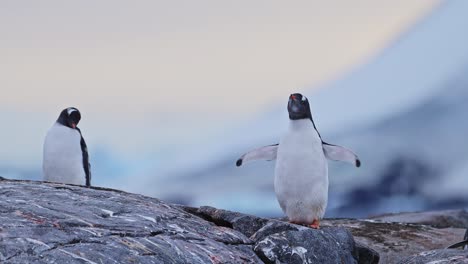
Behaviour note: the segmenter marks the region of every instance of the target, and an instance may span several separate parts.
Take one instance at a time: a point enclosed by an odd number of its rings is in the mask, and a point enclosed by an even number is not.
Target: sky
[[[417,0],[378,1],[362,0],[355,1],[141,1],[137,3],[126,1],[77,1],[73,2],[53,1],[1,1],[0,6],[0,72],[0,87],[8,94],[0,99],[1,108],[8,109],[26,108],[31,110],[57,112],[59,107],[76,105],[89,111],[113,111],[121,114],[183,112],[187,111],[247,114],[268,105],[295,90],[327,80],[377,52],[402,31],[429,11],[439,1]]]
[[[293,92],[314,86],[335,77],[370,58],[392,42],[396,37],[432,10],[440,1],[431,0],[359,1],[142,1],[135,2],[125,1],[11,1],[0,2],[0,85],[2,92],[0,99],[0,124],[5,127],[3,137],[9,139],[0,151],[0,160],[19,166],[31,161],[39,165],[43,137],[62,109],[69,106],[79,107],[83,116],[80,126],[92,150],[99,146],[106,146],[130,159],[142,151],[166,150],[175,143],[181,145],[207,139],[213,134],[270,107]],[[27,152],[17,146],[27,146]]]

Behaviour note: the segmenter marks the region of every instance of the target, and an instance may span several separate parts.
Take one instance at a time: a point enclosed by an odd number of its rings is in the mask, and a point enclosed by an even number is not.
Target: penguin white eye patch
[[[70,117],[71,113],[72,113],[78,110],[74,108],[69,108],[68,107],[67,112]]]
[[[306,101],[308,99],[304,96],[302,96],[302,101]]]

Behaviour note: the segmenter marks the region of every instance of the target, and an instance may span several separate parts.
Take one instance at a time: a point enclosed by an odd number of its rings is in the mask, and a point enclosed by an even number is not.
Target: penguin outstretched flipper
[[[322,147],[326,158],[331,160],[338,161],[342,161],[355,165],[356,167],[360,167],[361,163],[357,155],[350,150],[346,148],[339,146],[327,143],[322,141]]]
[[[464,241],[468,241],[468,228],[465,233],[464,239],[466,240]],[[464,246],[464,250],[468,250],[468,243]]]
[[[466,250],[468,245],[468,240],[467,240],[460,242],[452,245],[446,248],[451,249],[461,248],[465,250]]]
[[[274,144],[274,145],[265,146],[260,148],[255,149],[244,154],[237,160],[236,165],[236,166],[240,167],[243,163],[256,160],[266,160],[268,161],[275,160],[277,156],[278,144]]]
[[[452,248],[462,248],[464,250],[468,250],[468,229],[467,229],[464,236],[464,241],[457,243],[448,247],[449,249]]]

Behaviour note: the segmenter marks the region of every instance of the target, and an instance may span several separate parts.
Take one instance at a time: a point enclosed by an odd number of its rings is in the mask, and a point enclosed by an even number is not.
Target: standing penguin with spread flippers
[[[81,118],[80,111],[72,106],[63,110],[55,123],[48,132],[45,139],[43,153],[43,179],[47,181],[81,185],[91,186],[91,176],[89,158],[87,147],[80,130],[77,126]]]
[[[254,160],[277,160],[275,171],[274,187],[279,204],[291,223],[308,225],[313,228],[319,228],[319,221],[324,215],[328,198],[328,164],[326,159],[349,162],[359,168],[360,160],[353,152],[345,148],[324,142],[316,128],[312,116],[308,99],[302,95],[297,93],[289,96],[288,109],[290,122],[288,131],[281,139],[279,144],[267,146],[253,150],[245,154],[235,164],[239,166],[246,162]]]

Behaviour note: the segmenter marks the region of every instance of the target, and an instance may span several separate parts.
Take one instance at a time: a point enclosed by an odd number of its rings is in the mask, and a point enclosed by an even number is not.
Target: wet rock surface
[[[344,228],[333,227],[316,230],[279,221],[260,218],[208,207],[192,208],[169,204],[154,198],[114,190],[48,183],[24,181],[0,180],[0,263],[266,263],[358,263],[358,255],[352,235]]]

